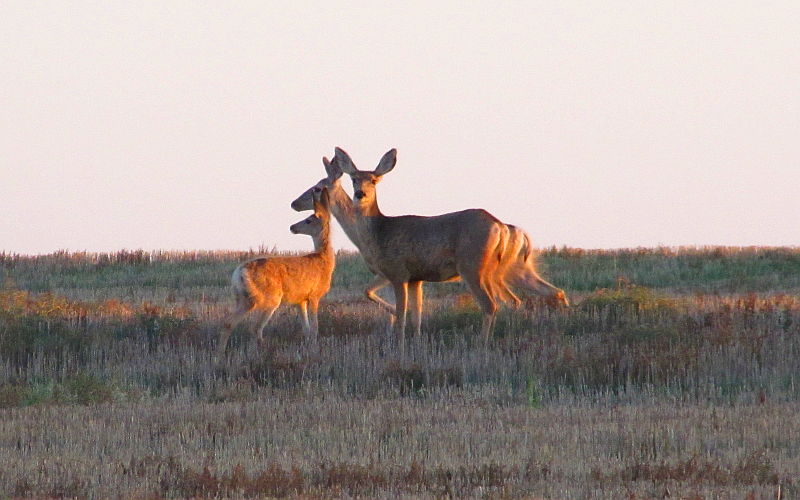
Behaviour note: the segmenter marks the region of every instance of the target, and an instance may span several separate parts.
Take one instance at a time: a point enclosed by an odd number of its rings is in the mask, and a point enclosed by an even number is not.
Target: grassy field
[[[574,305],[567,310],[551,310],[532,297],[518,310],[501,310],[494,339],[487,350],[478,337],[480,312],[461,284],[427,284],[423,337],[411,340],[404,361],[386,339],[387,316],[361,296],[370,275],[357,255],[340,252],[332,290],[321,306],[319,351],[303,343],[295,311],[286,309],[268,326],[269,348],[260,351],[244,326],[234,332],[226,359],[215,365],[212,354],[220,324],[233,306],[227,284],[234,265],[258,252],[121,252],[114,254],[59,253],[41,256],[0,255],[0,497],[79,498],[259,497],[500,498],[800,498],[800,248],[668,248],[601,251],[550,248],[539,255],[544,277],[567,291]]]

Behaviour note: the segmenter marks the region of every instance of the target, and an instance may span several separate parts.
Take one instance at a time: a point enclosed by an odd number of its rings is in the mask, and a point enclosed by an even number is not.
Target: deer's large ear
[[[329,180],[334,181],[340,178],[343,174],[342,169],[338,165],[331,162],[327,157],[323,157],[322,160]]]
[[[327,188],[323,188],[319,195],[319,201],[314,197],[314,211],[316,216],[320,217],[327,216],[330,204],[328,189]]]
[[[396,163],[397,150],[393,148],[384,154],[374,172],[374,175],[381,176],[387,173],[393,169]]]
[[[336,146],[334,158],[332,164],[337,166],[345,173],[352,175],[358,172],[358,170],[355,166],[350,157],[345,151]]]

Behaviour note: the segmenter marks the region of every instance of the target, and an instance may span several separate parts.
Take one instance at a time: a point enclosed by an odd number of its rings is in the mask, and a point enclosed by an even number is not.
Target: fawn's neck
[[[314,253],[319,255],[324,260],[332,263],[334,259],[334,251],[331,244],[329,226],[326,226],[320,234],[313,237],[314,247]]]

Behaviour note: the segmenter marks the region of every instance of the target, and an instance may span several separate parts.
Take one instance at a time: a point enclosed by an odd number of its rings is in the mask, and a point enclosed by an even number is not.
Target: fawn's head
[[[300,195],[300,196],[291,203],[291,208],[297,211],[314,210],[314,196],[319,197],[321,192],[326,189],[331,191],[338,183],[343,174],[342,169],[330,161],[325,156],[322,159],[327,175]]]
[[[328,231],[330,222],[329,201],[329,195],[326,187],[317,192],[312,193],[312,199],[314,214],[301,221],[290,226],[290,231],[294,234],[304,234],[316,237],[325,233]]]
[[[371,171],[364,171],[357,169],[348,154],[343,150],[337,147],[333,162],[337,167],[350,176],[353,184],[353,203],[355,208],[360,210],[362,214],[370,214],[371,209],[377,209],[376,184],[381,180],[382,176],[392,170],[396,163],[396,157],[397,153],[396,149],[392,149],[384,154],[375,170]]]

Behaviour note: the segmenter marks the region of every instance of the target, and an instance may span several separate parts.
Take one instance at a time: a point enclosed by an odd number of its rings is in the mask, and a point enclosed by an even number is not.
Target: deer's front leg
[[[299,306],[301,314],[301,320],[304,336],[309,339],[311,332],[311,326],[309,322],[308,311],[308,301],[299,302]]]
[[[310,328],[313,342],[317,340],[319,336],[318,307],[319,309],[319,299],[313,299],[309,301],[310,319]]]

